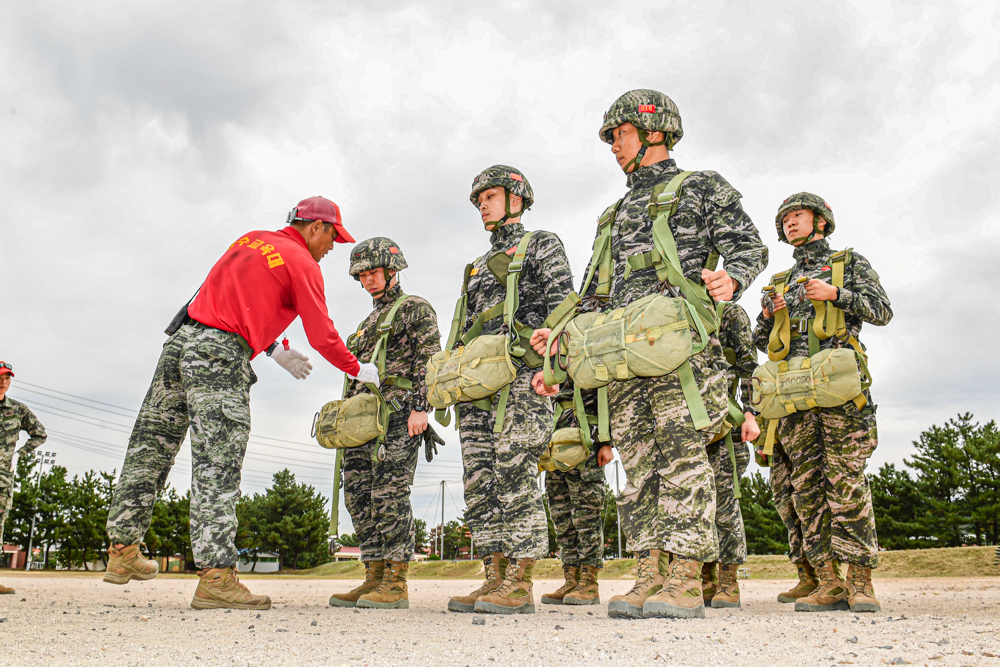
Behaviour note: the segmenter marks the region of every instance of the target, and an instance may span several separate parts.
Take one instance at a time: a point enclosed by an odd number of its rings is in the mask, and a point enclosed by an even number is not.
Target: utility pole
[[[617,520],[616,525],[618,548],[618,558],[622,559],[621,536],[621,517],[617,502],[618,496],[620,495],[619,476],[619,460],[615,459],[616,501],[615,503]]]
[[[445,480],[442,480],[441,485],[442,504],[441,507],[441,557],[444,561],[445,540],[444,542],[445,524]]]
[[[54,463],[55,452],[37,452],[36,459],[39,463],[39,468],[36,486],[36,493],[40,496],[40,484],[44,465]],[[38,499],[36,495],[35,504],[33,510],[31,527],[29,533],[29,541],[26,557],[25,572],[30,569],[32,553],[33,532],[36,524]]]

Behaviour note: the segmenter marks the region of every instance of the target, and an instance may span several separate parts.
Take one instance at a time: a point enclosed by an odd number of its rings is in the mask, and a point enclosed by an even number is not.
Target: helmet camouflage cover
[[[823,232],[823,237],[828,237],[834,232],[835,224],[832,209],[824,199],[811,193],[803,192],[792,195],[784,200],[778,210],[775,221],[778,237],[781,242],[790,243],[785,235],[782,223],[784,216],[790,212],[803,209],[809,209],[826,220],[826,225]],[[815,231],[820,231],[814,227]]]
[[[504,165],[495,165],[486,169],[476,176],[472,184],[470,200],[474,206],[479,207],[478,195],[483,191],[493,187],[503,187],[509,194],[522,197],[523,201],[522,211],[527,210],[533,203],[533,192],[529,183],[523,173],[512,167]]]
[[[379,268],[390,270],[399,271],[407,268],[407,263],[401,251],[396,243],[387,237],[375,237],[359,243],[351,249],[349,274],[357,280],[361,272]]]
[[[637,128],[649,132],[661,131],[667,135],[666,145],[669,150],[683,137],[681,118],[677,106],[667,95],[651,89],[638,89],[626,93],[617,99],[604,115],[604,120],[599,132],[600,137],[605,143],[613,144],[612,130],[627,121]]]

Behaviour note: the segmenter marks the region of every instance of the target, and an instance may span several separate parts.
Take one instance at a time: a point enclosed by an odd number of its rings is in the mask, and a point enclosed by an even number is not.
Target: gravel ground
[[[16,595],[0,597],[0,664],[80,664],[149,665],[227,664],[420,665],[592,665],[836,665],[841,664],[1000,665],[1000,579],[909,579],[875,580],[884,612],[858,615],[847,612],[804,614],[776,602],[775,595],[791,585],[784,581],[743,581],[743,609],[708,611],[706,620],[614,620],[607,617],[604,606],[574,607],[540,605],[535,616],[478,616],[443,612],[448,596],[467,593],[476,582],[417,580],[410,584],[411,607],[408,611],[338,609],[327,606],[329,593],[349,590],[357,582],[290,578],[247,578],[252,591],[269,594],[276,604],[270,611],[194,611],[188,605],[196,583],[193,578],[160,578],[119,587],[102,583],[97,577],[27,576],[2,578],[17,589]],[[601,581],[602,599],[628,590],[629,581]],[[559,581],[536,581],[536,602],[542,592],[559,587]]]

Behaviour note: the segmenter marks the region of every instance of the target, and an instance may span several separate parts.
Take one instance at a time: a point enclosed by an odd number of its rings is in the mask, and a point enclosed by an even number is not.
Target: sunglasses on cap
[[[13,370],[12,366],[8,363],[1,361],[0,362],[0,369],[4,368],[12,371]]]

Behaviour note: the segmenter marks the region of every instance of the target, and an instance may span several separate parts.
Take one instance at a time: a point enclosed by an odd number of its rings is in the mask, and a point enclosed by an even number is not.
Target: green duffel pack
[[[603,313],[587,313],[579,315],[569,322],[565,329],[569,338],[566,353],[566,370],[576,386],[586,389],[596,389],[616,380],[625,381],[638,377],[659,377],[674,371],[691,356],[701,351],[707,343],[708,337],[701,319],[689,309],[685,299],[654,295],[649,295],[631,303],[626,307]],[[691,331],[693,325],[698,331],[701,340],[695,345]]]
[[[360,446],[372,440],[384,435],[387,421],[386,406],[379,396],[372,393],[362,393],[347,399],[328,402],[322,407],[316,420],[315,435],[317,442],[323,447],[329,449],[351,448]]]
[[[514,381],[516,370],[509,351],[510,340],[506,335],[480,335],[466,345],[440,351],[432,356],[427,365],[426,383],[428,403],[435,408],[444,409],[461,402],[470,402],[491,397]]]
[[[586,415],[581,389],[574,386],[574,400],[557,403],[554,407],[553,422],[553,432],[548,446],[539,461],[539,470],[554,472],[565,472],[580,466],[591,457],[593,444],[590,428],[599,422],[597,415]],[[580,426],[554,429],[565,410],[573,410]],[[603,442],[608,442],[611,436],[599,433],[598,439]]]

